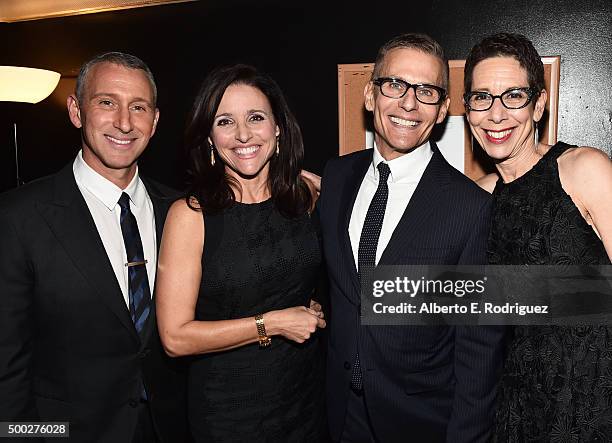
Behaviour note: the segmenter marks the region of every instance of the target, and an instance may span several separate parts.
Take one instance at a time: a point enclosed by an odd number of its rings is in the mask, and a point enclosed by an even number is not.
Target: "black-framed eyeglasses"
[[[508,109],[520,109],[527,106],[533,99],[539,95],[538,91],[529,87],[523,87],[521,88],[512,88],[505,91],[499,95],[493,95],[487,92],[481,91],[473,91],[464,94],[464,102],[469,111],[488,111],[492,106],[495,99],[499,99],[504,107]]]
[[[434,85],[424,84],[412,84],[398,78],[390,77],[380,77],[373,80],[373,84],[379,86],[381,93],[386,97],[396,99],[402,98],[406,94],[409,89],[414,89],[415,97],[420,103],[434,105],[440,104],[446,97],[447,93],[445,89]]]

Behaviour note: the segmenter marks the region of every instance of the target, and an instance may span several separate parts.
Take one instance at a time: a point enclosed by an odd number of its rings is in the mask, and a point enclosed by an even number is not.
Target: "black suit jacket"
[[[162,442],[184,442],[187,436],[184,362],[168,358],[163,351],[158,336],[154,309],[150,314],[141,339],[136,331],[93,219],[77,186],[70,164],[57,174],[34,182],[0,197],[0,421],[30,420],[70,421],[70,442],[131,442],[137,421],[141,381],[146,387],[155,427]],[[158,243],[161,237],[164,220],[171,200],[164,197],[161,185],[144,181],[154,207]]]
[[[319,203],[325,255],[330,281],[331,314],[329,324],[327,385],[329,422],[333,439],[338,439],[342,433],[353,361],[359,349],[366,403],[376,437],[383,443],[412,441],[435,442],[485,442],[491,425],[496,383],[501,365],[501,345],[504,328],[488,327],[412,326],[361,326],[360,320],[359,282],[348,233],[349,221],[358,191],[367,169],[372,163],[372,149],[330,160],[325,169]],[[379,261],[379,265],[440,264],[486,264],[485,248],[489,228],[491,197],[447,163],[435,144],[431,143],[434,153],[403,215]]]

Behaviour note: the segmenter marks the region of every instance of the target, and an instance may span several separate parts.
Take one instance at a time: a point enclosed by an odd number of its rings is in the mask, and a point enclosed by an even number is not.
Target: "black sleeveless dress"
[[[603,324],[575,327],[539,326],[517,326],[509,343],[503,376],[499,387],[493,440],[500,442],[612,442],[612,328]],[[583,218],[574,203],[562,188],[559,177],[557,159],[563,152],[572,146],[557,142],[529,172],[508,184],[498,181],[494,191],[493,223],[489,241],[488,259],[491,264],[575,265],[586,264],[611,264],[602,242]]]
[[[320,442],[325,429],[324,415],[323,368],[317,335],[302,345],[277,336],[273,336],[271,346],[261,349],[257,343],[226,351],[198,356],[191,365],[189,379],[189,416],[191,429],[196,442]],[[275,208],[271,200],[254,204],[236,204],[219,215],[205,216],[205,237],[202,280],[196,310],[197,320],[217,320],[250,317],[268,311],[309,304],[321,268],[321,251],[318,236],[310,216],[293,219],[284,218]]]

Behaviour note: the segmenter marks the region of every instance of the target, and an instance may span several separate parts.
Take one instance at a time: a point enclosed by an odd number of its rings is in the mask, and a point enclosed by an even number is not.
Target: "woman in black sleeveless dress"
[[[191,159],[192,186],[186,199],[175,202],[168,215],[161,247],[156,291],[158,324],[165,349],[171,355],[195,355],[189,374],[189,419],[193,436],[197,442],[325,442],[322,363],[316,329],[326,326],[319,304],[310,305],[321,268],[321,252],[317,231],[310,214],[315,199],[308,184],[300,175],[303,147],[299,128],[287,105],[277,84],[269,77],[248,66],[237,65],[215,70],[205,80],[195,103],[187,133]]]
[[[465,103],[472,134],[495,163],[498,173],[480,179],[480,184],[493,194],[494,200],[488,255],[490,264],[511,265],[609,265],[612,252],[612,167],[606,155],[595,149],[558,143],[551,147],[538,142],[536,127],[544,111],[547,96],[544,87],[543,64],[531,42],[521,35],[503,33],[486,38],[471,49],[465,68]],[[612,441],[612,327],[605,325],[566,327],[554,326],[516,326],[509,342],[503,376],[500,382],[493,439],[500,442]]]

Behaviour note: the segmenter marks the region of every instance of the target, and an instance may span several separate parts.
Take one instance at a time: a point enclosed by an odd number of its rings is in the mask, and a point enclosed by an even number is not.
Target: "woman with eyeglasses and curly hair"
[[[612,163],[601,150],[558,142],[550,147],[537,139],[537,126],[544,113],[547,94],[544,85],[544,71],[541,59],[531,42],[522,35],[503,33],[486,38],[472,48],[465,65],[465,102],[467,117],[473,136],[495,164],[497,172],[480,179],[479,184],[494,195],[493,217],[488,249],[489,263],[499,265],[609,265],[612,254]],[[494,440],[499,442],[610,441],[612,436],[612,359],[608,357],[612,343],[612,328],[605,325],[567,327],[553,326],[516,326],[509,342],[504,370],[498,393]]]

